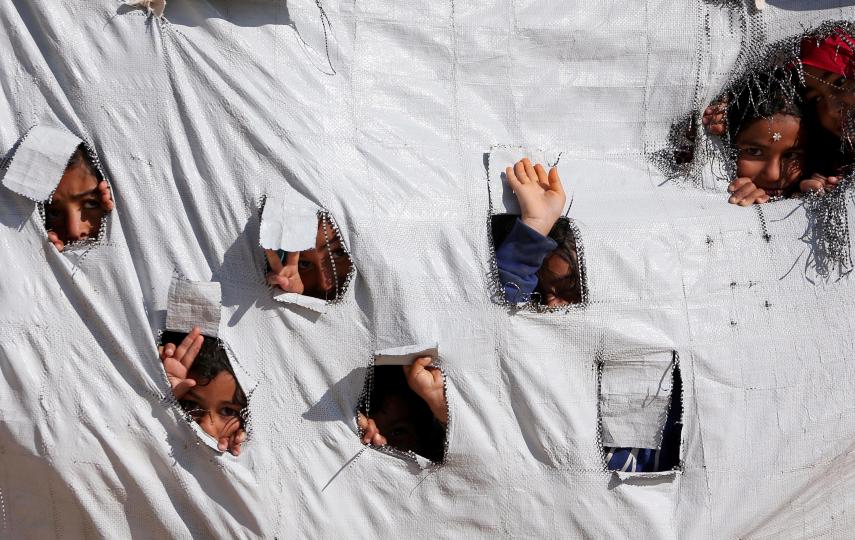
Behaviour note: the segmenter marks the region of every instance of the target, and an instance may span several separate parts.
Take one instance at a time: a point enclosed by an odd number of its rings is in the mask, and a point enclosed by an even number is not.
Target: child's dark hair
[[[549,254],[555,255],[567,262],[570,268],[570,274],[566,279],[572,282],[570,289],[572,292],[572,298],[565,298],[569,303],[576,304],[582,302],[582,287],[576,242],[574,233],[569,220],[565,216],[558,219],[548,235],[555,241],[559,246]]]
[[[192,377],[200,387],[210,383],[219,373],[226,371],[234,377],[236,389],[232,400],[243,408],[247,407],[247,399],[232,368],[226,351],[218,339],[204,335],[204,342],[189,371],[188,375]],[[161,344],[171,343],[177,346],[186,337],[187,333],[167,331],[161,335]]]
[[[548,234],[559,246],[549,254],[558,256],[565,260],[570,266],[574,282],[571,287],[573,292],[573,298],[566,298],[571,303],[582,303],[582,287],[576,242],[573,229],[568,218],[560,217]],[[491,225],[494,245],[497,250],[505,240],[514,226],[519,216],[508,214],[499,214],[492,216]]]
[[[770,119],[776,114],[788,115],[802,118],[803,114],[792,73],[785,76],[770,74],[762,74],[753,76],[737,91],[732,92],[729,98],[727,121],[731,142],[735,141],[736,136],[748,123],[758,119]]]
[[[98,167],[94,163],[93,159],[84,143],[80,143],[72,155],[67,165],[66,169],[76,166],[82,166],[86,168],[88,173],[96,178],[98,182],[102,181],[103,177]]]

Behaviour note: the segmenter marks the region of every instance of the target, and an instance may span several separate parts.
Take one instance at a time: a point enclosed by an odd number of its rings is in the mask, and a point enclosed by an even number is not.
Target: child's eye
[[[218,412],[219,415],[223,417],[236,417],[240,416],[240,411],[236,409],[229,407],[222,407]]]
[[[298,268],[304,270],[308,270],[312,268],[314,264],[309,261],[301,260],[298,263]]]
[[[746,147],[740,149],[740,154],[751,157],[762,157],[763,153],[762,149],[755,147]]]
[[[803,152],[801,151],[792,151],[784,154],[784,159],[787,160],[793,161],[800,160],[803,158]]]
[[[203,417],[204,417],[207,411],[199,406],[197,402],[190,400],[184,399],[178,401],[179,405],[185,413],[192,418],[197,421]]]
[[[343,248],[337,248],[339,249],[335,249],[332,253],[333,258],[337,259],[341,259],[346,257],[347,256]]]
[[[89,199],[85,201],[84,202],[83,207],[86,209],[99,209],[101,205],[100,206],[100,201],[99,201],[95,199]]]

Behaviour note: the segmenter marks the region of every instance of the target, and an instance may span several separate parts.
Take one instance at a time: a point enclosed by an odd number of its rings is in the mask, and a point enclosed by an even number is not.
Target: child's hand
[[[726,100],[712,104],[704,110],[702,117],[702,122],[707,132],[712,135],[721,136],[725,134],[727,127],[727,121],[726,117],[728,104]]]
[[[300,252],[288,252],[286,255],[286,261],[283,266],[276,251],[268,249],[266,254],[271,270],[267,275],[267,281],[269,285],[276,286],[286,292],[301,294],[304,292],[304,286],[300,277],[298,265]]]
[[[727,201],[732,204],[737,204],[744,207],[754,204],[760,204],[768,202],[770,197],[763,189],[757,187],[750,178],[743,177],[735,179],[728,187],[728,191],[732,194]]]
[[[108,213],[112,211],[114,207],[114,202],[112,198],[111,191],[109,185],[106,181],[102,180],[98,185],[98,189],[100,193],[101,204],[105,212]]]
[[[427,403],[435,418],[442,424],[447,424],[448,419],[443,376],[442,371],[438,368],[431,366],[432,357],[420,357],[415,360],[412,365],[402,366],[409,386],[413,391]]]
[[[362,433],[362,440],[363,444],[371,444],[377,446],[385,446],[387,442],[386,438],[381,434],[374,420],[365,416],[360,412],[357,416],[357,423],[359,428]]]
[[[60,239],[56,233],[52,231],[48,231],[47,236],[50,243],[52,243],[59,252],[63,251],[65,246],[64,242]]]
[[[194,327],[191,332],[187,335],[177,347],[169,342],[160,348],[160,356],[175,398],[180,399],[196,384],[195,380],[188,378],[188,373],[205,340],[199,327]]]
[[[522,216],[522,222],[544,236],[548,235],[557,220],[561,216],[566,199],[562,184],[555,167],[551,168],[548,174],[542,165],[538,164],[533,167],[529,159],[525,158],[515,164],[513,168],[508,167],[505,172],[510,186],[513,190],[520,204]]]
[[[235,456],[240,456],[241,446],[246,438],[246,432],[241,426],[238,418],[233,418],[225,427],[222,434],[218,438],[218,450],[222,452],[228,451]]]
[[[820,192],[829,191],[835,188],[839,184],[840,178],[836,176],[832,176],[826,177],[817,173],[814,173],[811,178],[800,182],[800,190],[802,193],[815,192]]]

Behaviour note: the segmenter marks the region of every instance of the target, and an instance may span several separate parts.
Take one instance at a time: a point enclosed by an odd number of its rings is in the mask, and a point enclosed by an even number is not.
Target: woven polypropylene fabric
[[[62,127],[93,146],[111,183],[116,204],[100,242],[59,254],[48,241],[36,203],[0,187],[0,538],[562,537],[716,538],[847,537],[855,527],[854,286],[850,277],[824,279],[811,264],[807,213],[798,199],[764,205],[760,211],[728,205],[722,188],[702,190],[667,181],[648,157],[667,144],[671,124],[704,108],[765,46],[830,20],[855,19],[852,2],[768,0],[762,12],[752,2],[635,0],[606,2],[506,0],[479,2],[256,0],[169,0],[163,19],[115,0],[10,0],[0,3],[0,145],[10,150],[32,125]],[[560,167],[584,254],[587,302],[564,313],[519,311],[495,302],[485,155],[498,146],[548,149],[561,154]],[[234,359],[239,380],[258,382],[250,398],[250,438],[239,457],[216,453],[168,400],[171,393],[155,349],[173,276],[222,285],[220,336]],[[676,350],[683,382],[682,471],[667,476],[615,475],[604,470],[598,411],[601,361]],[[409,460],[362,447],[356,435],[355,412],[374,351],[436,342],[447,379],[450,420],[447,459],[440,467],[421,468]],[[345,294],[322,314],[275,300],[264,279],[265,259],[259,244],[260,202],[287,185],[332,215],[357,268]]]

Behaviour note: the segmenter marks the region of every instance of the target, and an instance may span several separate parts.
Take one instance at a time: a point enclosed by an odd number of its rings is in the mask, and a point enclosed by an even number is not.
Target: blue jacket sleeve
[[[517,219],[510,233],[501,245],[497,248],[496,255],[499,277],[503,286],[506,299],[511,303],[517,303],[527,301],[536,288],[538,280],[536,275],[542,264],[545,257],[552,251],[557,248],[557,243],[549,237],[540,234]]]

